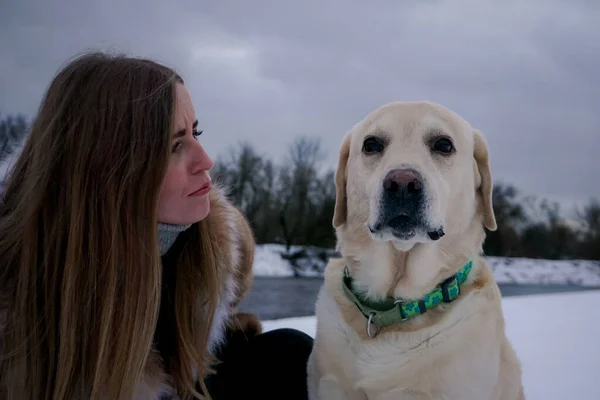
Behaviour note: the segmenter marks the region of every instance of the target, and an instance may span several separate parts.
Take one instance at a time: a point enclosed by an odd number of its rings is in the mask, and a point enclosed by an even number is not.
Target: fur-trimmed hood
[[[241,320],[237,318],[237,307],[252,286],[252,268],[254,256],[255,242],[250,226],[240,211],[234,207],[228,199],[225,190],[217,185],[210,194],[210,212],[207,218],[211,236],[218,238],[217,244],[222,251],[218,252],[227,258],[218,263],[226,270],[221,271],[221,296],[215,311],[213,325],[210,333],[207,351],[213,354],[217,347],[222,343],[226,329],[244,329],[248,328],[258,333],[262,330],[259,320],[255,317],[245,315]],[[163,396],[177,398],[169,375],[164,371],[159,351],[154,347],[151,351],[148,358],[142,379],[138,385],[135,396],[135,400],[150,399],[160,400]]]

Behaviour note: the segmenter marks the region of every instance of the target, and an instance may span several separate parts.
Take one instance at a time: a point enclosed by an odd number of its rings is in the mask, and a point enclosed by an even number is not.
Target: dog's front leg
[[[307,384],[308,400],[319,400],[318,391],[318,384],[320,376],[317,366],[315,351],[313,347],[313,350],[309,356],[307,364]]]
[[[352,389],[344,389],[337,381],[334,377],[324,376],[318,381],[318,395],[317,399],[322,400],[368,400],[367,396],[363,393]]]
[[[308,400],[368,400],[367,396],[363,393],[349,390],[345,390],[335,377],[331,375],[323,375],[320,371],[317,364],[314,351],[309,357],[307,372]]]

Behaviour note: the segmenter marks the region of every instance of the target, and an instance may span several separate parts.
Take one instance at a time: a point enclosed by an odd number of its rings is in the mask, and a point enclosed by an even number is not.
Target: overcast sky
[[[320,136],[333,167],[343,133],[374,108],[392,100],[430,100],[451,107],[484,133],[489,141],[494,178],[513,183],[527,194],[552,196],[567,200],[579,200],[600,195],[600,0],[425,0],[411,1],[389,0],[285,0],[95,1],[95,5],[72,1],[0,0],[0,113],[21,112],[33,117],[45,88],[60,67],[73,55],[88,50],[109,50],[150,57],[176,68],[183,75],[192,96],[207,150],[215,157],[240,140],[250,141],[261,151],[279,155],[296,135]]]

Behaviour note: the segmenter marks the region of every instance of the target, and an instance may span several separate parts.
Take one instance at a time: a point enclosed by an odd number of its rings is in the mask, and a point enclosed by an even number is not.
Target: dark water
[[[253,289],[241,305],[241,311],[254,313],[264,320],[314,315],[314,307],[318,292],[323,282],[322,278],[280,278],[258,277],[254,279]],[[505,284],[499,285],[503,296],[531,295],[553,293],[589,290],[600,290],[600,288],[592,288],[573,285],[528,285]]]

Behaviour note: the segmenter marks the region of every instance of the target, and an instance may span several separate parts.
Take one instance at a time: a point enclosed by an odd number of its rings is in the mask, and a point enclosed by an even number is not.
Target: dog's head
[[[492,206],[492,181],[488,159],[487,145],[483,136],[458,115],[442,106],[426,102],[397,102],[388,104],[371,113],[348,132],[341,146],[335,181],[337,190],[333,226],[343,231],[356,233],[359,229],[372,240],[391,242],[400,250],[408,251],[417,243],[437,243],[447,234],[463,232],[476,218],[492,231],[497,228]]]

